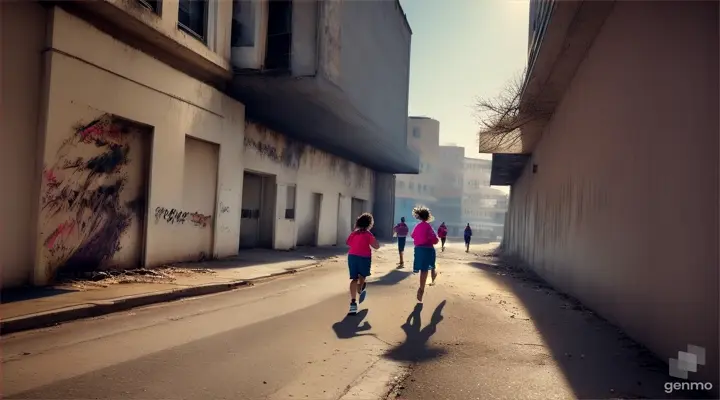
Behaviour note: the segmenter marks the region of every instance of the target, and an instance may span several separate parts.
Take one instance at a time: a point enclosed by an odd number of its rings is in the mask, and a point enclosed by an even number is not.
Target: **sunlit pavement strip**
[[[408,372],[409,363],[401,363],[386,359],[380,358],[359,378],[351,384],[349,390],[338,400],[381,399],[385,399],[395,387],[401,382]]]

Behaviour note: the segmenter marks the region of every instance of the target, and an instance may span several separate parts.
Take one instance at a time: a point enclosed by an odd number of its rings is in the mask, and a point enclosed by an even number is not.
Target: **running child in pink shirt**
[[[436,253],[434,245],[438,243],[439,239],[430,223],[433,219],[429,209],[423,206],[419,206],[413,209],[413,216],[422,222],[416,225],[411,235],[414,242],[414,255],[413,272],[416,273],[420,272],[420,286],[417,292],[417,298],[418,302],[422,302],[428,271],[432,271],[432,280],[433,284],[438,274],[435,269]]]
[[[364,213],[357,218],[354,231],[349,236],[345,243],[350,247],[348,253],[348,264],[350,279],[350,291],[351,301],[349,313],[351,315],[357,314],[358,308],[356,300],[356,296],[359,292],[359,302],[362,303],[366,295],[366,278],[371,275],[371,264],[372,252],[371,248],[377,249],[380,247],[378,242],[371,232],[374,222],[373,216],[368,213]]]

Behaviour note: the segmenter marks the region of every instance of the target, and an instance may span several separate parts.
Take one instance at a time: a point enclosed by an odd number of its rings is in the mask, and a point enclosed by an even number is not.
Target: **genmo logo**
[[[678,358],[669,358],[669,375],[683,380],[687,380],[690,372],[697,372],[699,365],[705,365],[705,361],[706,355],[705,348],[693,345],[687,345],[687,351],[678,351]],[[708,391],[712,390],[713,386],[711,382],[685,382],[677,381],[675,382],[665,382],[664,387],[666,393],[671,393],[674,391]]]

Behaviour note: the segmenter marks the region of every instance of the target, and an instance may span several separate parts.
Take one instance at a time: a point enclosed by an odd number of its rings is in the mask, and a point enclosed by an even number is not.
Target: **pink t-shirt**
[[[439,240],[436,234],[431,225],[427,222],[423,221],[416,225],[411,235],[413,239],[415,247],[431,247],[435,244],[437,244]]]
[[[440,226],[437,232],[439,237],[442,238],[446,238],[447,236],[448,231],[446,227],[444,226]]]
[[[359,230],[357,231],[353,231],[349,236],[346,243],[350,248],[347,254],[354,255],[364,257],[372,257],[371,244],[375,242],[375,238],[373,234],[368,231]]]

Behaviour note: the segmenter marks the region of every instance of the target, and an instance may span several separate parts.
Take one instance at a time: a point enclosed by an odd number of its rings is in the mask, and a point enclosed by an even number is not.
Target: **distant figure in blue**
[[[468,223],[464,230],[464,240],[466,247],[466,253],[470,252],[469,251],[469,248],[472,235],[472,230],[469,224],[470,223]]]

